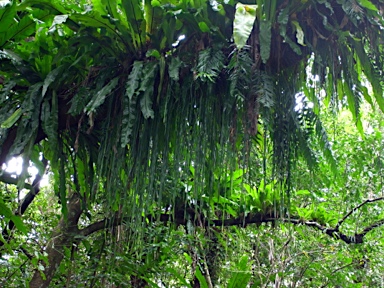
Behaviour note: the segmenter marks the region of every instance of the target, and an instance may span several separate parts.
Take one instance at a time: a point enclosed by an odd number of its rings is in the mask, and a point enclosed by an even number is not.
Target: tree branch
[[[2,182],[6,184],[10,184],[17,185],[19,180],[19,178],[17,177],[11,177],[13,176],[9,173],[3,171],[1,175],[0,176],[0,182]],[[28,189],[32,189],[32,185],[25,183],[24,186],[24,188]]]
[[[363,235],[361,236],[363,237],[369,232],[374,229],[383,225],[384,225],[384,219],[382,219],[365,228],[359,235]]]
[[[79,234],[85,237],[90,235],[96,232],[104,229],[110,227],[115,227],[120,225],[123,223],[123,219],[121,218],[116,218],[113,220],[109,219],[105,219],[94,223],[89,225],[86,227],[80,230],[79,229]]]
[[[359,244],[363,243],[364,236],[372,230],[383,225],[384,225],[384,219],[380,220],[369,226],[363,229],[361,233],[356,233],[351,236],[340,232],[337,225],[333,228],[327,227],[315,221],[307,221],[296,218],[283,218],[275,217],[265,218],[261,215],[257,214],[252,217],[240,217],[221,220],[217,219],[213,220],[205,220],[203,225],[207,227],[222,226],[245,226],[251,224],[257,224],[280,221],[285,223],[289,223],[295,225],[304,225],[320,231],[337,240],[341,240],[347,244]],[[85,237],[91,234],[106,228],[114,227],[120,225],[124,222],[130,220],[127,218],[117,218],[113,219],[105,219],[94,223],[78,231],[81,235]],[[174,219],[168,214],[161,214],[159,220],[162,222],[171,222],[177,225],[186,225],[187,221],[185,218],[178,218]],[[152,216],[148,216],[148,221],[155,221],[158,219]]]
[[[335,228],[336,229],[338,230],[339,228],[348,217],[357,210],[361,208],[363,206],[368,203],[371,203],[379,201],[384,200],[384,197],[380,197],[378,198],[372,199],[368,199],[363,202],[357,206],[355,207],[346,214],[337,224]]]

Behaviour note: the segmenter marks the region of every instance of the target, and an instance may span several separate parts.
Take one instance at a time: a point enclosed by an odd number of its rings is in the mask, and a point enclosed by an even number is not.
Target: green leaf
[[[15,124],[22,114],[22,111],[19,107],[10,117],[1,124],[1,128],[5,128],[6,129],[11,127]]]
[[[281,11],[278,17],[279,29],[280,35],[284,38],[285,42],[287,42],[291,48],[296,54],[301,55],[302,53],[300,47],[288,37],[287,32],[287,24],[289,19],[289,15],[290,11],[289,6],[288,6]]]
[[[377,12],[379,11],[377,7],[370,1],[368,0],[357,0],[357,1],[361,6],[373,11]]]
[[[1,22],[0,29],[0,33],[6,32],[9,28],[15,21],[14,18],[16,15],[16,1],[10,1],[4,0],[6,1],[0,1],[0,24]]]
[[[156,0],[152,0],[151,2],[151,6],[154,7],[161,7],[161,5],[160,1]]]
[[[23,60],[18,54],[11,50],[5,49],[3,49],[0,53],[1,57],[3,55],[12,61],[13,63],[18,64],[22,62],[23,62]]]
[[[181,274],[180,273],[177,269],[170,267],[166,268],[166,270],[169,274],[178,279],[183,286],[181,287],[190,288],[191,288],[191,286],[187,281],[185,277]],[[154,285],[153,287],[155,287]]]
[[[131,35],[137,49],[141,47],[145,43],[146,39],[146,22],[144,18],[143,7],[143,2],[139,0],[122,0],[122,9],[131,28]]]
[[[145,119],[152,118],[154,118],[154,112],[152,108],[152,105],[153,101],[151,97],[153,97],[153,93],[154,89],[153,80],[155,76],[155,73],[157,69],[157,63],[153,62],[149,62],[144,66],[143,75],[142,82],[141,80],[139,91],[143,92],[140,100],[140,104],[141,110]]]
[[[183,62],[178,58],[180,57],[172,57],[171,61],[169,65],[168,70],[169,76],[172,80],[177,81],[179,80],[179,70]]]
[[[198,59],[198,63],[196,67],[197,73],[197,78],[199,78],[203,81],[207,81],[214,82],[219,75],[222,70],[225,66],[225,57],[222,51],[210,48],[204,50],[199,53]]]
[[[311,193],[307,190],[299,190],[294,193],[298,196],[303,195],[304,196],[311,195]]]
[[[104,28],[108,31],[114,33],[115,35],[119,35],[116,31],[116,27],[108,21],[109,20],[104,18],[97,12],[93,10],[89,11],[85,14],[70,14],[69,19],[77,23],[80,23],[86,27],[89,27]],[[110,44],[112,43],[107,43]]]
[[[13,213],[3,201],[4,200],[0,199],[0,215],[1,215],[8,219],[12,219],[11,218],[13,215]]]
[[[49,85],[55,81],[57,76],[62,73],[63,67],[64,66],[60,66],[55,69],[49,72],[44,81],[44,82],[42,90],[42,96],[44,97],[49,86]]]
[[[21,105],[21,107],[23,114],[18,123],[17,135],[11,149],[10,154],[15,153],[15,154],[19,153],[24,149],[26,144],[31,141],[38,128],[39,124],[39,117],[41,101],[42,99],[40,90],[42,86],[42,82],[39,82],[29,87],[29,88],[25,96],[25,100]]]
[[[136,33],[139,33],[140,22],[144,19],[143,9],[142,11],[143,6],[141,1],[137,0],[122,0],[122,4],[123,10],[129,23],[131,24]]]
[[[11,26],[7,29],[6,36],[6,40],[12,40],[14,41],[23,40],[28,37],[35,32],[36,22],[32,19],[31,15],[26,15],[18,22],[16,22]],[[1,46],[5,43],[0,43],[0,47]]]
[[[153,102],[151,98],[152,92],[151,94],[148,88],[144,94],[140,101],[140,104],[141,110],[145,119],[152,118],[153,120],[154,116],[154,112],[152,108],[152,104]]]
[[[355,123],[360,133],[363,135],[363,129],[360,117],[360,102],[361,100],[358,94],[353,92],[349,85],[349,81],[344,81],[344,91],[347,97],[348,107],[352,114]]]
[[[186,260],[189,264],[192,264],[193,262],[192,258],[191,258],[189,254],[188,256],[188,254],[184,252],[183,254]]]
[[[256,18],[256,11],[259,7],[256,5],[246,5],[239,3],[236,4],[236,9],[233,27],[233,36],[235,44],[238,49],[242,49],[245,45],[252,31]]]
[[[45,171],[45,166],[41,160],[40,159],[40,152],[41,152],[37,145],[36,144],[33,148],[33,149],[30,154],[30,160],[33,164],[38,170],[38,173],[41,175],[43,175]]]
[[[246,288],[251,277],[251,271],[249,271],[248,264],[248,256],[244,255],[235,266],[233,270],[237,272],[233,272],[228,284],[227,288]]]
[[[260,53],[263,63],[267,62],[270,56],[271,42],[271,22],[266,20],[262,20],[260,23],[260,36],[259,34],[260,42]]]
[[[148,50],[146,54],[146,57],[155,57],[156,59],[160,59],[161,55],[159,51],[155,49],[150,49],[152,50]]]
[[[119,77],[116,77],[113,79],[106,85],[96,93],[86,107],[85,106],[84,112],[90,113],[95,111],[95,109],[99,107],[105,100],[105,99],[109,94],[115,88],[118,83]]]
[[[380,84],[382,77],[375,70],[373,65],[366,52],[365,51],[362,43],[358,41],[352,41],[353,45],[360,61],[363,71],[368,80],[372,85],[372,89],[376,100],[378,105],[382,112],[383,110],[384,112],[384,104],[383,89],[381,83]]]
[[[205,33],[209,32],[210,30],[210,29],[206,23],[204,22],[199,22],[198,24],[201,31]]]
[[[57,15],[58,14],[66,14],[66,10],[62,5],[58,4],[61,1],[43,0],[27,0],[21,2],[17,9],[21,11],[30,9],[30,7],[34,7],[43,8],[44,10],[48,10],[49,14],[52,15],[52,13]]]
[[[90,95],[89,90],[84,87],[80,87],[76,94],[74,96],[71,100],[71,106],[68,112],[70,114],[74,116],[80,114],[85,108],[89,100]]]
[[[125,97],[123,99],[123,108],[124,106],[123,114],[121,136],[121,147],[125,147],[129,141],[132,132],[132,128],[135,120],[137,116],[136,105],[139,93],[138,89],[139,87],[143,71],[143,62],[139,61],[135,61],[131,72],[128,78],[126,85]]]
[[[12,215],[10,218],[11,222],[12,220],[18,230],[22,232],[22,233],[26,235],[28,233],[27,229],[23,223],[21,217],[20,217],[16,215]]]
[[[92,248],[90,247],[92,247],[90,243],[87,239],[83,239],[82,242],[85,248],[88,253],[90,252]]]
[[[49,33],[53,33],[56,29],[56,25],[58,25],[66,22],[68,18],[68,15],[56,15],[53,20],[51,27],[49,29]]]
[[[138,88],[141,80],[142,71],[143,67],[143,62],[139,61],[135,61],[131,72],[128,78],[128,80],[126,84],[126,95],[127,95],[130,100]]]
[[[299,21],[291,21],[291,23],[295,26],[296,32],[297,43],[298,43],[303,46],[305,46],[304,41],[304,33],[299,23],[297,22]]]
[[[206,280],[202,273],[201,274],[200,267],[197,267],[196,272],[195,270],[195,275],[198,280],[200,284],[200,287],[203,288],[208,288],[208,285]]]
[[[325,158],[329,164],[333,175],[337,175],[337,163],[333,155],[330,142],[328,141],[328,137],[326,132],[323,126],[321,121],[317,118],[315,124],[315,131],[321,148],[325,157]]]
[[[6,248],[8,253],[11,255],[12,255],[12,247],[8,244],[7,240],[4,239],[2,235],[2,233],[0,233],[0,243],[3,243],[4,247]]]
[[[51,103],[50,105],[49,100],[44,100],[43,104],[42,105],[41,117],[42,127],[47,136],[49,140],[50,145],[54,145],[51,147],[55,149],[53,151],[57,150],[55,148],[57,142],[58,122],[58,101],[56,93],[53,93]]]
[[[107,9],[108,1],[104,0],[93,0],[92,2],[93,6],[93,10],[94,10],[102,14],[106,14],[108,13]]]

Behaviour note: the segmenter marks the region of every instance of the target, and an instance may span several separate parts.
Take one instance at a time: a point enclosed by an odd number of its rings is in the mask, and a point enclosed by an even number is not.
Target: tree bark
[[[64,257],[64,248],[69,247],[74,243],[75,239],[74,237],[78,234],[78,221],[82,212],[80,198],[76,195],[72,196],[67,205],[68,209],[68,213],[67,218],[62,217],[52,235],[51,239],[48,243],[45,251],[48,255],[48,264],[47,266],[43,260],[41,263],[44,267],[44,271],[40,271],[36,269],[32,279],[29,284],[31,288],[43,288],[48,287],[53,278],[56,271]]]

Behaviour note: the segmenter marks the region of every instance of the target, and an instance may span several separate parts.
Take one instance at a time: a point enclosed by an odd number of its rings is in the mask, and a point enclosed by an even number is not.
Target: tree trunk
[[[76,195],[72,196],[67,205],[68,211],[67,220],[63,217],[59,222],[55,230],[52,235],[51,239],[48,243],[45,251],[48,255],[48,264],[47,266],[43,260],[41,263],[44,267],[44,271],[36,270],[32,279],[30,282],[30,288],[43,288],[48,287],[53,278],[56,271],[64,257],[64,248],[72,245],[75,240],[75,237],[78,233],[78,226],[77,226],[79,218],[82,212],[81,207],[80,198]],[[41,277],[43,272],[46,277]]]

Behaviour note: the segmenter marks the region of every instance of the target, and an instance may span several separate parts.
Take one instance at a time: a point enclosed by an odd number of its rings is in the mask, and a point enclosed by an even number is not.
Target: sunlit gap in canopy
[[[296,94],[295,95],[295,100],[296,106],[295,104],[294,110],[297,112],[302,112],[304,108],[305,109],[311,109],[314,107],[314,103],[310,101],[309,100],[305,95],[304,92],[300,92]],[[319,80],[319,76],[317,75],[312,74],[312,68],[315,54],[314,56],[313,52],[308,60],[306,68],[306,76],[307,74],[306,82],[308,86],[312,88],[316,88],[316,84],[317,84]],[[321,97],[325,96],[325,90],[320,90],[320,95],[317,97]]]
[[[306,97],[303,92],[302,92],[295,94],[295,100],[296,104],[294,108],[294,109],[296,112],[301,111],[305,108],[307,108],[311,109],[314,107],[314,103],[308,100]]]
[[[23,161],[22,157],[12,157],[6,164],[4,163],[1,168],[1,171],[5,171],[11,175],[11,177],[17,178],[22,172]],[[38,169],[31,163],[30,163],[27,171],[30,177],[29,176],[28,180],[32,184],[38,172]],[[40,187],[48,186],[49,184],[48,174],[44,174],[41,181],[40,182]]]
[[[176,41],[172,44],[173,47],[177,47],[179,45],[180,41],[184,40],[186,37],[183,33],[182,35],[180,35]]]

